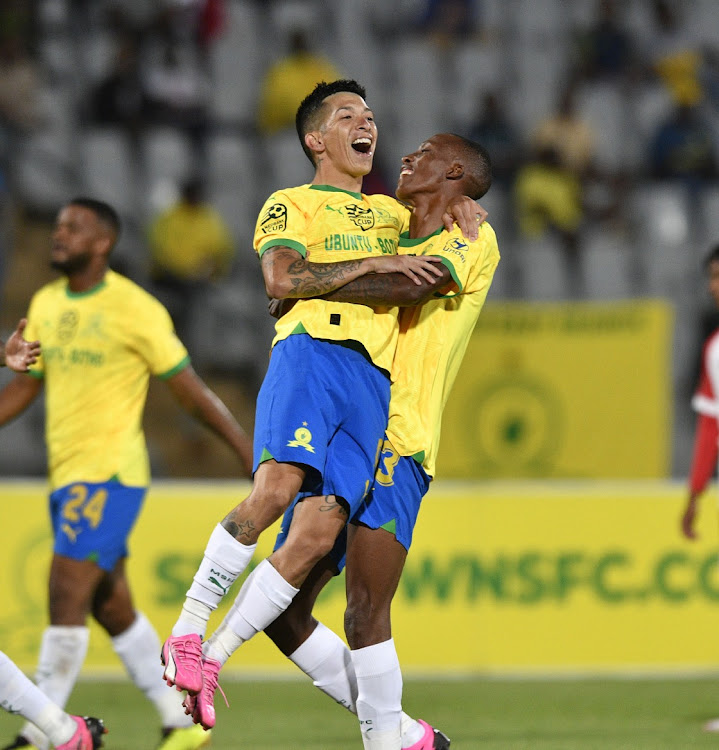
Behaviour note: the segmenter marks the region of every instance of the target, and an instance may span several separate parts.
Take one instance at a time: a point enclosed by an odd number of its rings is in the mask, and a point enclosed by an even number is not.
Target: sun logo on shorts
[[[294,440],[288,441],[287,446],[290,447],[301,447],[305,449],[310,453],[314,453],[315,451],[314,447],[310,444],[312,439],[312,434],[308,428],[307,430],[307,423],[303,421],[303,426],[297,429],[294,433]]]

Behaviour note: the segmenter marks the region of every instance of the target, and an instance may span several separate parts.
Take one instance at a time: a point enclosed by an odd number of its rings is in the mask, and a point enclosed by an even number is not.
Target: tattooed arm
[[[437,269],[441,271],[441,276],[435,278],[431,281],[423,281],[418,285],[411,282],[405,275],[397,273],[366,275],[352,281],[321,298],[337,302],[347,302],[375,306],[391,305],[396,306],[415,306],[424,303],[431,295],[440,290],[453,281],[449,270],[446,266],[438,264]]]
[[[361,259],[331,263],[314,263],[305,259],[294,249],[283,246],[274,246],[265,251],[261,260],[263,275],[268,296],[277,299],[298,299],[322,296],[338,289],[346,284],[367,274],[394,274],[402,276],[415,286],[420,286],[425,282],[430,282],[442,273],[436,259],[431,256],[390,255],[386,256],[374,256]]]

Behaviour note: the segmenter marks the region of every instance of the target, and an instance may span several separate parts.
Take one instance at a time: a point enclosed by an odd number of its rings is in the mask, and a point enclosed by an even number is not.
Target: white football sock
[[[356,715],[357,681],[349,648],[339,636],[320,622],[310,636],[288,658],[313,680],[313,684],[341,705],[345,706],[349,711]],[[401,717],[401,726],[402,748],[408,748],[417,743],[424,735],[424,727],[403,711]]]
[[[238,647],[273,622],[280,613],[286,610],[299,590],[288,583],[266,558],[255,569],[248,577],[240,590],[233,606],[215,632],[207,641],[203,650],[206,656],[218,660],[223,665]]]
[[[18,713],[39,728],[55,746],[68,742],[76,730],[76,725],[72,718],[39,689],[4,653],[0,651],[0,706],[11,713]]]
[[[137,611],[134,623],[122,633],[111,639],[113,648],[120,658],[133,682],[155,706],[161,718],[163,728],[192,726],[192,718],[186,715],[182,706],[182,694],[167,685],[162,678],[164,669],[159,658],[161,644],[156,631],[146,616]]]
[[[401,750],[401,720],[402,676],[393,638],[387,641],[351,651],[358,687],[357,710],[365,750]]]
[[[42,692],[46,694],[59,708],[64,708],[77,679],[86,655],[89,642],[89,629],[85,626],[51,626],[46,627],[43,633],[35,682]],[[40,750],[45,750],[48,746],[48,739],[33,723],[26,723],[19,732]]]
[[[211,612],[215,610],[235,580],[244,572],[254,553],[257,544],[245,545],[236,540],[222,525],[218,524],[213,531],[207,544],[203,559],[189,589],[186,594],[187,598],[179,618],[172,630],[172,636],[186,635],[190,633],[196,633],[204,637]]]
[[[342,639],[322,623],[318,623],[312,634],[288,658],[313,680],[313,684],[356,715],[357,683],[350,651]]]

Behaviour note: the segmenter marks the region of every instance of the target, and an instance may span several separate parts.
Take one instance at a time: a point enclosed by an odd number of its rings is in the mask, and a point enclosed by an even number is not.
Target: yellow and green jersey
[[[28,315],[27,338],[41,341],[42,354],[30,374],[45,380],[46,437],[51,485],[54,489],[75,481],[102,482],[113,478],[129,486],[146,486],[149,481],[149,464],[142,426],[142,419],[150,374],[167,379],[189,363],[187,351],[175,334],[169,314],[157,300],[125,277],[108,270],[101,284],[83,293],[71,293],[64,278],[42,287],[32,299]]]
[[[399,234],[408,227],[409,211],[393,198],[385,195],[367,195],[345,191],[329,186],[310,184],[278,191],[269,197],[259,215],[255,231],[254,246],[260,257],[271,246],[288,246],[311,262],[326,263],[360,259],[370,256],[396,254]],[[320,299],[299,300],[276,324],[276,334],[273,344],[295,333],[306,333],[317,339],[359,343],[374,364],[386,370],[390,370],[397,339],[398,307],[371,307],[359,304],[331,302]]]
[[[412,456],[421,463],[428,474],[434,476],[440,437],[442,413],[494,275],[500,257],[495,234],[490,225],[485,222],[479,228],[479,237],[474,243],[467,240],[456,226],[451,233],[441,229],[428,237],[415,239],[401,235],[399,253],[439,256],[450,271],[453,281],[423,305],[403,309],[400,316],[400,333],[393,365],[388,438],[400,456]]]

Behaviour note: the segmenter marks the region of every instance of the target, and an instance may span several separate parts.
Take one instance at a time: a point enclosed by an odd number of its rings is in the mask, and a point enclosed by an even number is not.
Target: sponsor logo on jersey
[[[456,238],[447,243],[443,249],[443,252],[456,255],[464,262],[466,259],[466,253],[469,245],[458,238]]]

